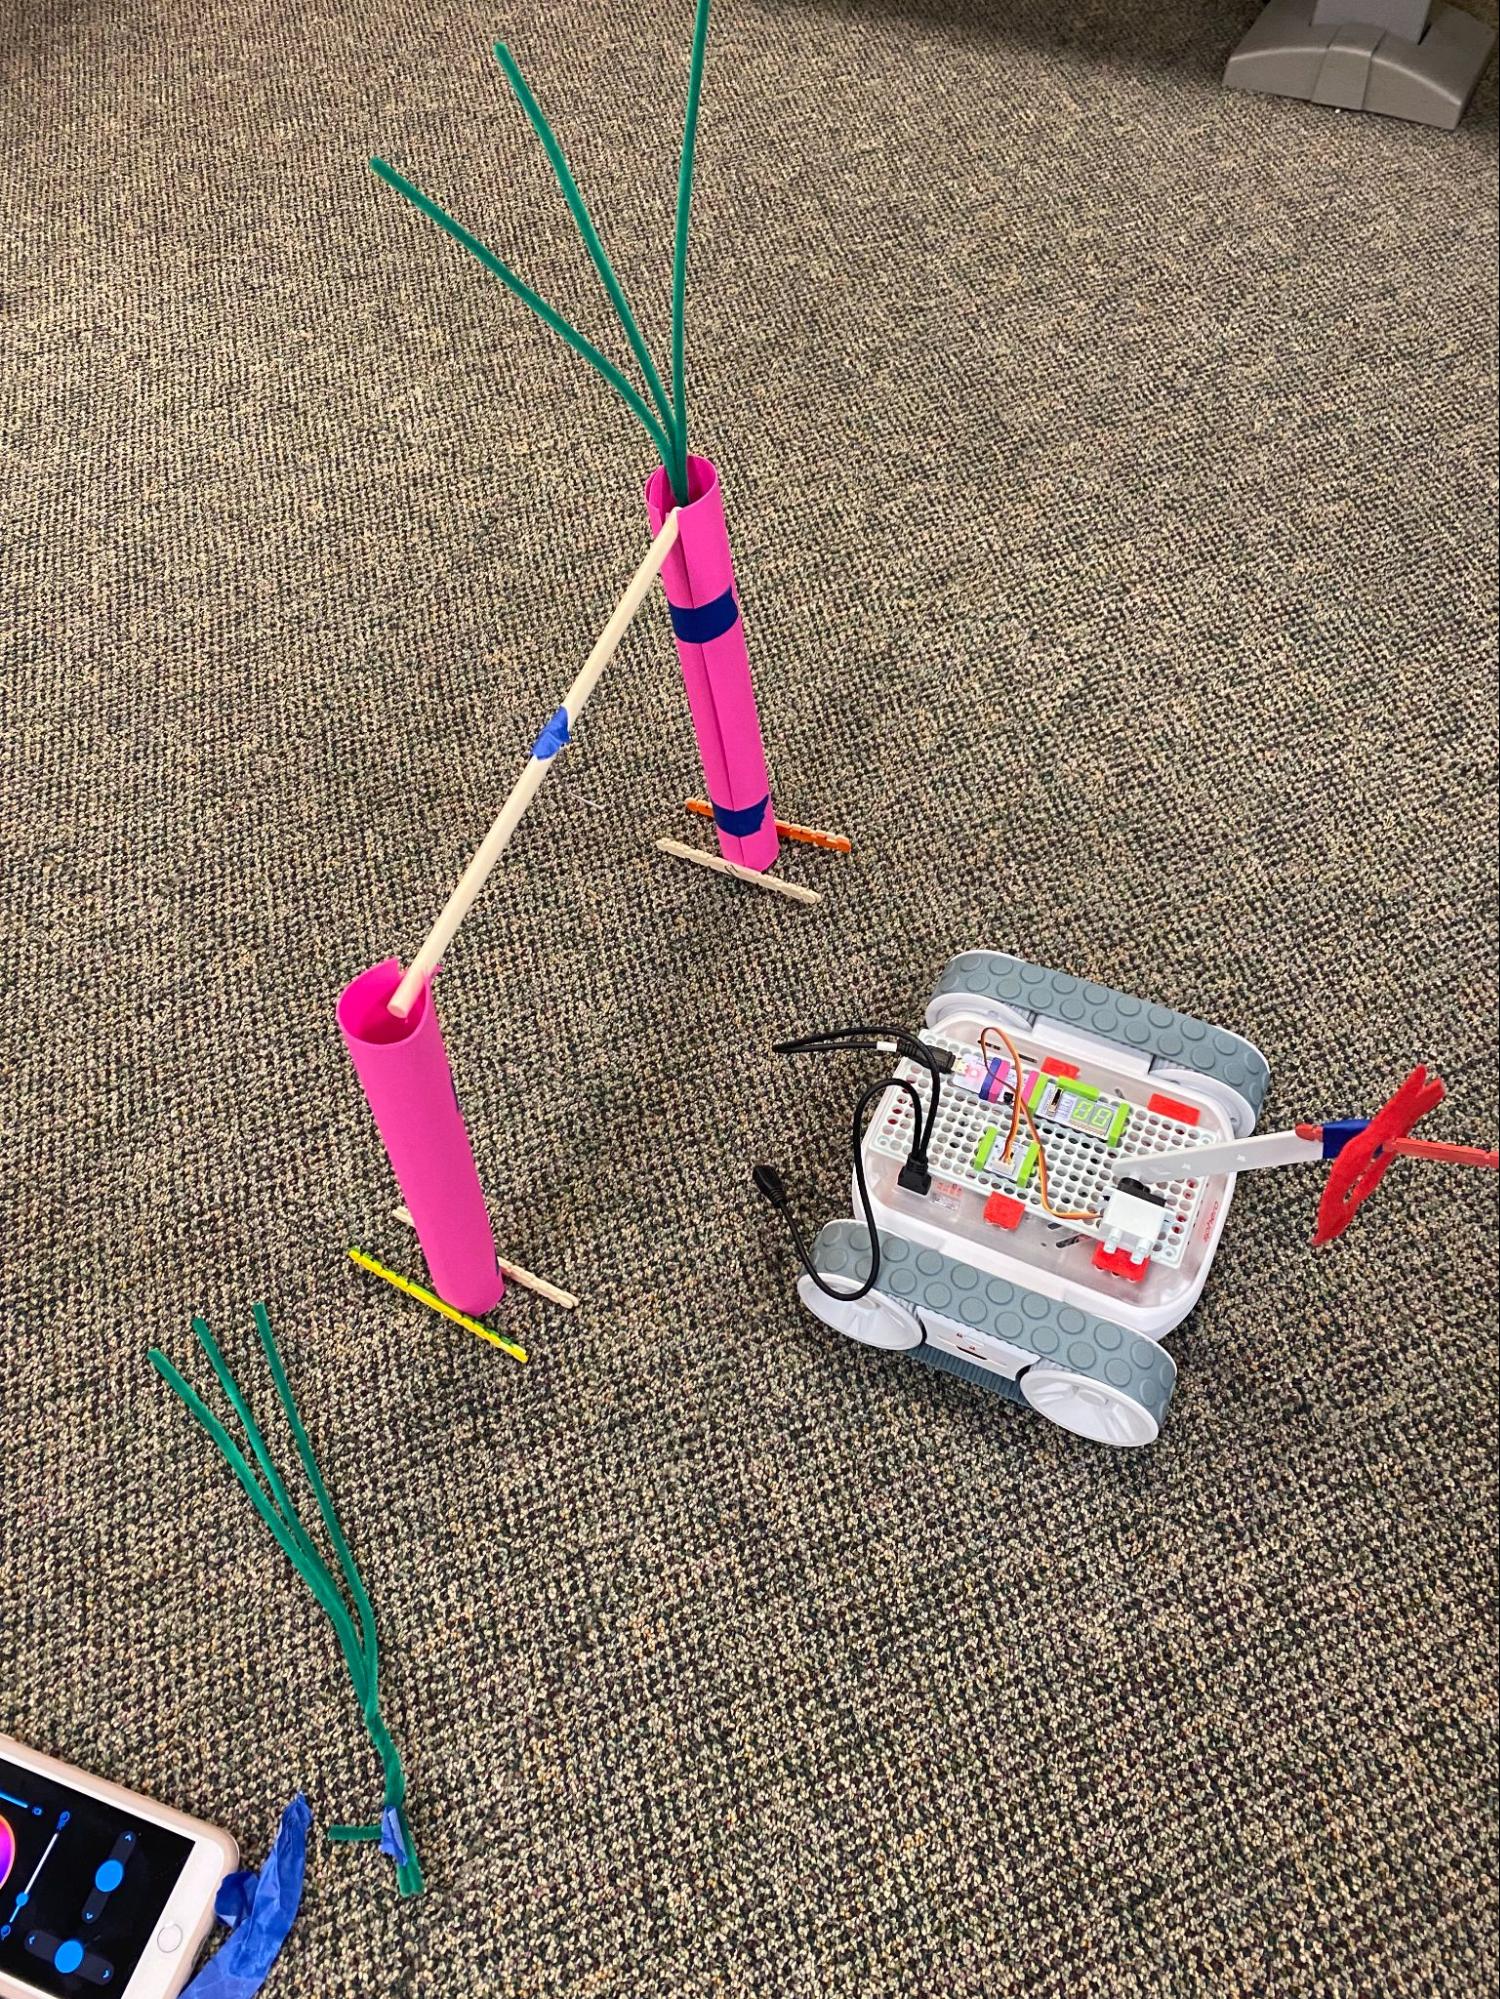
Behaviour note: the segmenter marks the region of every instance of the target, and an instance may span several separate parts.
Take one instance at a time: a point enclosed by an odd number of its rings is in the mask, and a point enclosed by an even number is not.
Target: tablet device
[[[238,1865],[237,1845],[227,1833],[0,1736],[0,1999],[173,1999],[192,1974],[195,1958],[212,1925],[214,1897],[223,1876]]]

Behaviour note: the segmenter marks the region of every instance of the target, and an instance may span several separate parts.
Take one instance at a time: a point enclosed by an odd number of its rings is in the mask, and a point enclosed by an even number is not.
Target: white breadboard
[[[1031,1146],[1030,1129],[1023,1117],[1009,1169],[1001,1167],[1001,1153],[1010,1118],[1010,1106],[985,1102],[961,1087],[945,1076],[928,1161],[935,1182],[948,1181],[984,1197],[999,1191],[1019,1201],[1032,1213],[1048,1221],[1035,1171],[1023,1189],[1011,1177]],[[1045,1154],[1051,1205],[1060,1211],[1100,1212],[1117,1183],[1113,1170],[1115,1162],[1212,1142],[1213,1135],[1135,1104],[1115,1148],[1092,1135],[1037,1118]],[[1177,1267],[1186,1252],[1204,1183],[1186,1178],[1154,1184],[1151,1192],[1165,1201],[1161,1231],[1149,1255],[1164,1266]],[[867,1133],[866,1144],[885,1156],[905,1161],[911,1144],[912,1103],[905,1091],[888,1094]],[[903,1060],[893,1073],[913,1083],[926,1109],[932,1080],[924,1066]],[[972,1045],[929,1031],[923,1040],[960,1058],[974,1052]],[[986,1167],[977,1169],[973,1160],[987,1131],[999,1127]],[[1104,1240],[1107,1232],[1094,1221],[1070,1221],[1066,1226],[1076,1233]],[[1027,1072],[1045,1057],[1024,1041],[1013,1036]]]

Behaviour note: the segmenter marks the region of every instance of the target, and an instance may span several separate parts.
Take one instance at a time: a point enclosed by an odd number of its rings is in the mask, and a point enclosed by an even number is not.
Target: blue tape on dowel
[[[554,756],[571,741],[566,707],[559,706],[551,715],[538,736],[532,750],[532,756],[539,760],[547,760]]]
[[[739,618],[739,609],[734,592],[731,588],[709,603],[696,607],[684,607],[669,603],[669,609],[674,632],[678,639],[688,643],[705,644],[719,637],[732,628]]]
[[[720,831],[732,837],[747,837],[759,830],[770,803],[769,794],[756,805],[744,808],[726,808],[711,802],[714,822]]]

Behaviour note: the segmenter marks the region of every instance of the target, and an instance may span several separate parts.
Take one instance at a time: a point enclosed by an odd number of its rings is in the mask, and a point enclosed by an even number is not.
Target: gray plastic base
[[[1032,1357],[1133,1398],[1161,1426],[1175,1385],[1176,1363],[1164,1348],[1095,1316],[976,1269],[938,1251],[913,1244],[888,1230],[880,1231],[881,1271],[876,1288],[923,1319],[941,1317],[1002,1342]],[[870,1232],[862,1224],[845,1219],[828,1223],[820,1232],[813,1249],[813,1264],[826,1279],[862,1282],[869,1268]],[[907,1349],[911,1357],[1018,1402],[1025,1400],[1014,1380],[994,1370],[976,1366],[933,1346]]]
[[[1227,88],[1283,96],[1333,107],[1384,115],[1450,130],[1458,125],[1492,53],[1496,37],[1490,27],[1454,6],[1433,5],[1429,25],[1419,41],[1405,40],[1376,21],[1317,21],[1314,14],[1333,11],[1310,0],[1272,0],[1228,61],[1223,80]]]
[[[1025,1399],[1017,1381],[958,1356],[925,1344],[908,1350],[905,1357],[918,1361],[933,1370],[953,1375],[970,1387],[997,1394],[1020,1407],[1026,1407]]]
[[[1123,1047],[1151,1055],[1154,1065],[1175,1065],[1215,1079],[1241,1096],[1257,1120],[1270,1084],[1270,1069],[1262,1054],[1243,1038],[1165,1007],[1153,1005],[1107,987],[1032,965],[1005,952],[969,951],[951,960],[939,980],[937,994],[969,994],[993,999],[1032,1016],[1052,1019]]]

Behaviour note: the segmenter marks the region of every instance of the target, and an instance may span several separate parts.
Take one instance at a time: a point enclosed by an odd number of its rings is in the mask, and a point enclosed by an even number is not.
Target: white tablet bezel
[[[0,1757],[82,1794],[188,1838],[193,1847],[155,1925],[154,1932],[125,1988],[116,1988],[116,1999],[174,1999],[191,1976],[198,1952],[213,1926],[215,1895],[224,1876],[239,1866],[236,1840],[222,1830],[0,1735]],[[43,1988],[0,1970],[0,1999],[56,1999]],[[181,1941],[164,1950],[158,1939],[176,1930]]]

